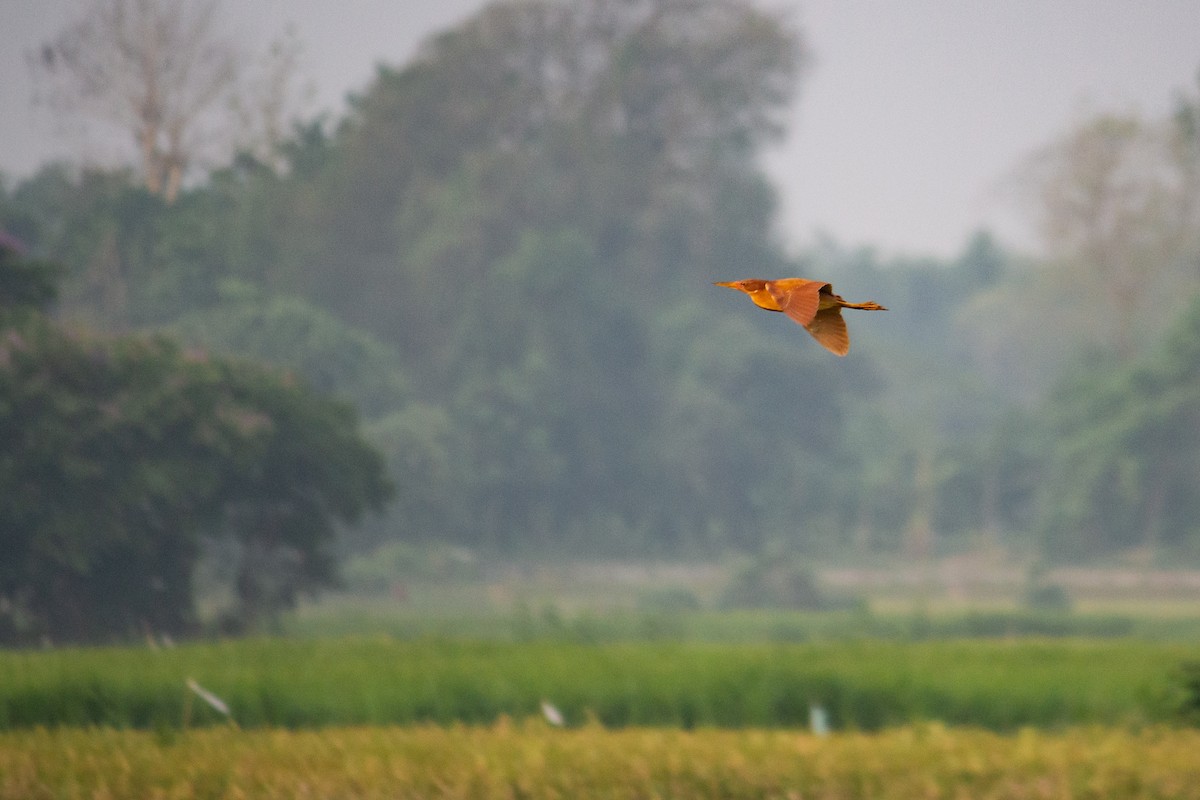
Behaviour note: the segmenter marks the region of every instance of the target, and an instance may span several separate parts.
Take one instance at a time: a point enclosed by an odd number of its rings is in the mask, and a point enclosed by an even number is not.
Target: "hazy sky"
[[[1178,92],[1193,89],[1200,64],[1200,1],[1179,0],[770,0],[771,6],[791,8],[813,57],[801,84],[788,141],[766,161],[784,197],[781,233],[791,245],[802,246],[823,230],[848,245],[872,245],[888,253],[953,255],[973,230],[986,225],[1014,244],[1028,242],[1013,200],[1001,190],[1007,174],[1023,156],[1094,112],[1110,111],[1165,115]],[[229,28],[252,45],[268,43],[292,20],[306,49],[306,67],[317,91],[316,108],[340,110],[345,93],[365,88],[377,63],[402,64],[427,35],[459,22],[485,4],[479,0],[226,0],[222,9]],[[11,177],[27,177],[44,159],[76,153],[80,142],[56,136],[44,112],[34,112],[24,54],[80,15],[88,0],[0,0],[0,76],[0,170]]]

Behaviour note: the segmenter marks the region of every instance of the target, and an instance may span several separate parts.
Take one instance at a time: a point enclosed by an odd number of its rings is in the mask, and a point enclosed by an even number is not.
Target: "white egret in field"
[[[828,736],[830,730],[830,725],[827,711],[820,704],[814,703],[810,703],[810,728],[814,734],[820,737]]]
[[[556,727],[563,727],[565,723],[564,718],[560,710],[544,698],[541,702],[541,710],[546,720],[552,725]]]
[[[213,693],[199,685],[194,679],[188,678],[186,682],[187,687],[196,695],[206,702],[209,706],[223,715],[233,721],[231,711],[229,707],[223,700]]]

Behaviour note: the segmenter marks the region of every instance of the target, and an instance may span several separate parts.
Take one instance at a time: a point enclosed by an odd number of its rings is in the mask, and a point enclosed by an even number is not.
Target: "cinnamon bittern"
[[[757,306],[771,311],[782,312],[801,325],[826,349],[839,356],[847,355],[849,348],[849,337],[841,312],[842,308],[865,310],[887,310],[877,302],[852,303],[833,293],[831,283],[797,278],[786,278],[775,280],[750,279],[728,282],[715,282],[714,285],[735,289],[747,294]]]

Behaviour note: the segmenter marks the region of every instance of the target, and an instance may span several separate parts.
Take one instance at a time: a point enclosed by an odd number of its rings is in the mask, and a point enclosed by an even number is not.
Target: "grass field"
[[[1112,637],[1188,641],[1200,641],[1200,571],[1135,569],[1117,565],[1104,569],[1061,569],[1044,572],[1041,579],[1065,590],[1070,608],[1033,608],[1026,602],[1031,570],[1002,559],[955,557],[924,563],[881,563],[871,567],[813,566],[812,571],[823,597],[838,609],[731,608],[722,600],[741,562],[702,563],[548,562],[486,563],[467,552],[395,546],[377,557],[356,559],[347,572],[357,590],[305,603],[284,622],[283,632],[306,637],[385,633],[402,639],[430,635],[478,639],[522,640],[553,637],[584,641],[666,640],[741,642],[779,641],[788,642],[856,638],[910,639],[1033,636]],[[386,555],[394,549],[406,554],[400,565]]]
[[[1142,604],[1092,611],[1061,613],[1009,608],[942,611],[938,609],[875,613],[864,611],[811,612],[773,609],[714,611],[708,610],[638,609],[596,613],[588,610],[566,613],[551,601],[537,606],[523,605],[504,613],[488,612],[435,614],[422,607],[409,609],[382,598],[341,596],[303,607],[286,621],[283,631],[292,636],[330,638],[348,634],[369,636],[382,634],[400,639],[431,637],[500,641],[554,639],[584,643],[643,641],[678,641],[740,644],[770,642],[785,643],[869,640],[900,640],[1037,637],[1070,638],[1130,638],[1159,641],[1200,641],[1200,603],[1193,603],[1189,610],[1173,607],[1161,614],[1157,603],[1150,611]]]
[[[1006,736],[973,729],[951,729],[935,724],[902,727],[875,734],[847,733],[821,738],[796,731],[627,729],[615,731],[592,725],[570,730],[552,729],[540,721],[514,722],[504,718],[489,726],[346,728],[304,731],[210,729],[173,734],[107,730],[40,730],[0,734],[0,800],[99,798],[530,798],[877,798],[1123,798],[1200,798],[1200,732],[1154,727],[1135,731],[1087,727],[1048,733],[1028,729]]]
[[[754,612],[563,617],[552,608],[489,620],[482,616],[417,620],[398,637],[378,634],[232,640],[167,647],[65,648],[0,652],[0,798],[564,798],[1200,798],[1200,734],[1181,711],[1200,691],[1186,683],[1184,665],[1200,662],[1200,648],[1176,619],[1162,636],[1122,636],[1105,618],[1022,614],[918,617]],[[190,677],[228,702],[232,723],[185,688]],[[809,731],[810,703],[827,709],[834,732],[822,737]],[[563,709],[568,725],[553,728],[537,715],[543,698]],[[1091,629],[1100,636],[1066,636]]]
[[[536,713],[542,699],[552,700],[575,725],[590,717],[605,726],[738,727],[793,727],[806,725],[811,702],[826,707],[836,729],[872,730],[926,720],[1009,731],[1025,725],[1056,727],[1089,724],[1132,726],[1175,721],[1182,698],[1181,664],[1200,660],[1200,646],[1123,640],[1039,640],[721,644],[704,642],[637,642],[588,644],[565,641],[492,642],[433,640],[402,641],[376,637],[331,639],[254,639],[164,648],[102,648],[0,653],[0,728],[103,725],[121,728],[178,728],[190,698],[184,682],[191,677],[226,700],[241,726],[307,727],[368,724],[489,724],[502,715],[521,717]],[[194,722],[218,721],[198,706]]]
[[[1200,731],[1188,727],[1200,710],[1200,664],[1200,620],[1189,596],[1150,593],[1139,585],[1119,596],[1101,589],[1076,594],[1073,612],[1040,611],[982,593],[915,593],[871,575],[848,575],[867,602],[836,612],[719,609],[716,573],[694,569],[584,573],[547,569],[485,579],[408,581],[403,591],[327,598],[284,621],[289,637],[199,642],[172,647],[97,647],[0,652],[0,798],[475,798],[752,798],[1200,798]],[[190,677],[229,703],[232,723],[185,688]],[[828,711],[834,733],[823,738],[808,731],[812,703]],[[537,715],[543,698],[563,709],[568,725],[553,729]],[[676,607],[691,595],[699,606]]]

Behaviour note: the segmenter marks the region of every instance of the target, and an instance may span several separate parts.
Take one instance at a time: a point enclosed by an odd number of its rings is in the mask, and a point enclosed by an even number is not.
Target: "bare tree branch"
[[[220,36],[215,25],[217,1],[189,2],[182,0],[96,0],[85,15],[28,59],[37,79],[44,81],[46,102],[56,112],[81,115],[128,130],[137,146],[144,187],[171,202],[176,197],[187,169],[204,149],[219,143],[225,134],[217,133],[220,101],[233,95],[244,58],[230,40]]]

